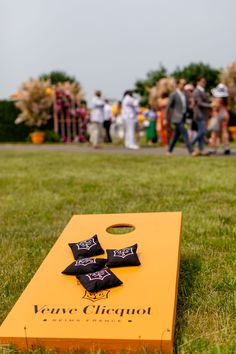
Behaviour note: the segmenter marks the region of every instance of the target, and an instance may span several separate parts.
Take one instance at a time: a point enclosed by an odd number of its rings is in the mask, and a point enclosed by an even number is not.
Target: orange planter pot
[[[232,126],[234,127],[229,127],[229,130],[232,136],[234,142],[236,142],[236,126]]]
[[[45,137],[45,133],[40,131],[36,131],[38,132],[34,132],[30,134],[31,140],[33,144],[42,144],[44,141]]]

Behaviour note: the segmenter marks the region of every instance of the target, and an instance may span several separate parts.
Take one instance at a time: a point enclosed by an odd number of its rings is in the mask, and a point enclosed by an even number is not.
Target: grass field
[[[167,211],[183,210],[183,237],[181,249],[181,262],[175,342],[175,353],[236,353],[235,295],[236,253],[236,164],[235,159],[219,158],[199,158],[179,157],[169,158],[165,157],[103,154],[84,154],[49,152],[2,152],[0,162],[0,222],[1,226],[0,245],[0,290],[1,294],[0,313],[0,323],[4,319],[73,214]]]

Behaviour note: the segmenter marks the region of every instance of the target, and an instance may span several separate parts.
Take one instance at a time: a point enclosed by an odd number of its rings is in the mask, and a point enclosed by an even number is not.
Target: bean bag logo
[[[75,264],[75,266],[82,266],[86,267],[86,266],[91,264],[96,263],[96,259],[91,259],[87,258],[85,259],[77,260]]]
[[[111,275],[107,270],[102,270],[100,271],[88,274],[85,275],[89,278],[90,281],[98,280],[102,280],[101,281],[108,276],[112,276]]]
[[[96,243],[93,238],[92,239],[84,241],[81,242],[76,244],[76,245],[79,251],[80,250],[89,250],[93,247],[96,246]]]
[[[125,258],[133,254],[133,250],[132,247],[128,247],[130,248],[126,248],[118,250],[114,250],[114,256],[117,257]]]
[[[108,297],[108,295],[110,291],[108,290],[101,291],[97,292],[93,293],[95,292],[90,292],[86,290],[84,296],[82,298],[89,300],[93,302],[104,299],[107,299]]]

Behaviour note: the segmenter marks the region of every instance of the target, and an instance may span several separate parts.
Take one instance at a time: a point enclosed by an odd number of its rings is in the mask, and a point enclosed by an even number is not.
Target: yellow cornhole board
[[[176,311],[177,291],[179,267],[179,252],[181,232],[181,212],[171,212],[169,213],[151,213],[95,215],[76,215],[72,218],[5,320],[0,328],[0,343],[4,344],[11,343],[22,349],[40,346],[47,348],[52,348],[54,352],[58,349],[64,352],[75,349],[90,350],[102,349],[111,352],[117,352],[123,349],[132,352],[145,349],[151,352],[160,350],[164,353],[171,353],[173,344]],[[111,269],[123,283],[121,286],[96,293],[88,293],[74,276],[60,274],[74,259],[68,244],[88,239],[96,233],[103,248],[119,249],[138,243],[138,255],[142,266]],[[135,230],[126,234],[111,234],[107,232],[107,228],[113,225],[133,225]]]

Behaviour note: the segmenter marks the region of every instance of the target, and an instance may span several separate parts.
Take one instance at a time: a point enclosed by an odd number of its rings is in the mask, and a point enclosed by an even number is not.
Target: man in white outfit
[[[91,113],[90,117],[91,127],[90,141],[94,148],[98,148],[99,147],[101,142],[102,142],[103,132],[104,112],[104,107],[105,103],[101,96],[103,96],[102,95],[101,91],[96,91],[91,103]]]
[[[133,96],[133,92],[129,90],[130,91],[126,91],[123,97],[122,104],[122,116],[124,121],[125,129],[125,147],[131,149],[137,149],[140,147],[136,144],[135,139],[135,125],[136,127],[138,108],[139,110],[138,100],[134,97]]]

